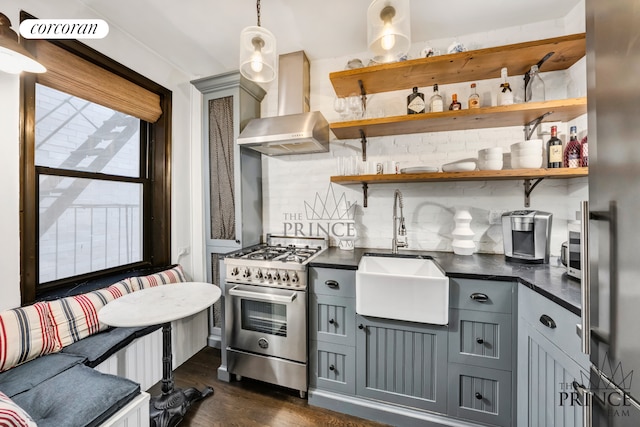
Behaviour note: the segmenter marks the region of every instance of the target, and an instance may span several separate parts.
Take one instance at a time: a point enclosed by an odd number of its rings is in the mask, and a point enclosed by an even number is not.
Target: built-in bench
[[[98,321],[97,314],[100,308],[121,295],[149,287],[167,285],[185,280],[181,267],[174,266],[159,272],[129,277],[105,287],[74,295],[50,297],[33,305],[0,312],[0,426],[3,420],[22,415],[24,426],[34,421],[39,427],[56,426],[149,426],[149,395],[144,391],[162,378],[162,340],[160,326],[133,328],[110,328]],[[173,323],[174,337],[182,344],[176,347],[182,350],[177,366],[206,345],[207,316],[205,312]]]

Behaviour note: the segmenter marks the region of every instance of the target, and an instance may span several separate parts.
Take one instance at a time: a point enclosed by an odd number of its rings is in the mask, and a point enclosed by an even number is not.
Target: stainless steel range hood
[[[278,116],[254,119],[249,122],[236,140],[239,145],[248,147],[270,156],[316,153],[329,151],[329,124],[320,112],[309,112],[309,95],[310,91],[309,76],[309,62],[303,51],[279,56],[278,85]]]

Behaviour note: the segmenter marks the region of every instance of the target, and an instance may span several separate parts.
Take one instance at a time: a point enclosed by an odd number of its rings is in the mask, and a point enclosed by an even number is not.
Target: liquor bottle
[[[577,138],[577,126],[570,126],[570,139],[565,148],[564,153],[564,167],[573,168],[580,167],[581,147],[580,143]]]
[[[551,137],[547,143],[547,168],[558,168],[562,167],[562,156],[563,158],[562,149],[562,142],[557,136],[557,126],[551,126]]]
[[[425,107],[424,94],[419,92],[417,87],[413,87],[413,91],[407,98],[407,114],[417,114],[425,112]]]
[[[433,90],[433,94],[430,99],[430,111],[433,112],[441,112],[444,110],[443,99],[438,90],[438,85],[434,83]]]
[[[503,81],[500,86],[500,91],[498,95],[498,105],[512,105],[514,102],[513,93],[510,85],[507,80],[508,75],[507,72],[507,67],[501,69],[501,77]]]
[[[581,166],[583,167],[587,167],[589,166],[588,157],[588,143],[587,136],[585,136],[581,141]]]
[[[452,94],[452,101],[449,107],[449,110],[461,110],[462,108],[462,106],[460,102],[458,102],[457,98],[457,94],[453,93],[455,94]]]
[[[476,84],[472,82],[471,87],[472,91],[468,99],[468,107],[469,109],[480,108],[480,97],[476,89]]]
[[[545,101],[545,87],[544,83],[539,74],[538,66],[533,64],[529,73],[529,80],[525,92],[525,102],[534,102]]]

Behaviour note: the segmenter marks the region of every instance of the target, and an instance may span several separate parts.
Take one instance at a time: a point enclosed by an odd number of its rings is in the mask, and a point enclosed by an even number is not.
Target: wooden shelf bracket
[[[554,112],[555,111],[549,111],[537,118],[525,124],[524,129],[525,140],[530,140],[532,135],[543,120],[545,118]]]
[[[368,183],[364,182],[362,183],[363,197],[363,206],[365,209],[368,205]]]
[[[525,179],[524,182],[524,206],[528,208],[529,206],[530,208],[530,196],[533,190],[544,178],[537,178],[533,184],[531,184],[531,179]]]

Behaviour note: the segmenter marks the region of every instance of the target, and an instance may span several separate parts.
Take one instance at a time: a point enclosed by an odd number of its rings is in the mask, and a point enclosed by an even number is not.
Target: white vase
[[[452,233],[453,240],[452,243],[453,253],[460,255],[472,255],[476,249],[473,239],[475,233],[471,229],[470,225],[472,218],[468,210],[466,209],[458,209],[454,216],[455,227]]]

